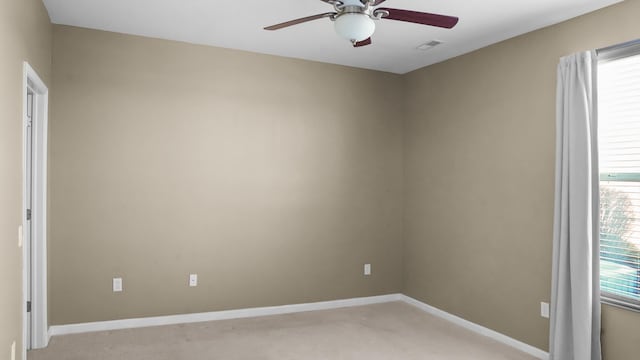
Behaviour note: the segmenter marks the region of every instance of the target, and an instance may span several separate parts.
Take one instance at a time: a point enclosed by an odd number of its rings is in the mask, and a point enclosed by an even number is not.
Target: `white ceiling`
[[[388,0],[379,6],[458,16],[460,20],[457,26],[452,30],[390,20],[377,21],[372,45],[354,49],[349,42],[340,38],[333,30],[333,23],[326,18],[275,31],[264,31],[263,27],[301,17],[332,11],[333,7],[319,0],[131,0],[43,0],[53,23],[62,24],[249,51],[317,61],[396,73],[404,73],[463,54],[488,45],[622,1],[617,0]],[[432,40],[444,41],[442,45],[427,51],[416,50],[416,46]]]

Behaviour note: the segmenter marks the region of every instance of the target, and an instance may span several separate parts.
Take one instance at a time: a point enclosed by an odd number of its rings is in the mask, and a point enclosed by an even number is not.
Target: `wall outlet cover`
[[[198,278],[197,274],[190,274],[189,279],[189,285],[190,287],[194,287],[197,286],[198,282]]]
[[[371,275],[371,264],[365,264],[364,267],[364,275]]]
[[[549,307],[549,303],[545,302],[541,302],[541,308],[540,312],[541,316],[545,318],[549,318],[549,314],[550,310]]]
[[[113,292],[122,292],[123,290],[123,283],[122,278],[113,278]]]

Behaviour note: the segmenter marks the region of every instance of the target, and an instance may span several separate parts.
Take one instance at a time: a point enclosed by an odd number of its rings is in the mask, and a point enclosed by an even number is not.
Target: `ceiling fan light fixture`
[[[334,26],[336,33],[340,36],[352,42],[356,42],[364,40],[372,36],[375,30],[375,23],[367,14],[359,13],[346,13],[339,16],[335,19]]]

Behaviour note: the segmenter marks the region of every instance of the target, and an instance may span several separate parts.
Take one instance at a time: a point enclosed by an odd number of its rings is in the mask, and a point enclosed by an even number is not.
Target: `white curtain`
[[[597,130],[595,98],[595,52],[582,52],[562,58],[558,67],[556,129],[556,173],[551,310],[550,337],[550,360],[601,360],[600,327],[599,246],[598,201]]]

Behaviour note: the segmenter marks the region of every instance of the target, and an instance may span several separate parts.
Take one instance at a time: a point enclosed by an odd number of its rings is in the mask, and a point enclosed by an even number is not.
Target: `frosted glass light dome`
[[[341,15],[335,20],[334,25],[336,33],[342,37],[350,41],[355,41],[355,42],[364,40],[370,37],[375,32],[375,23],[368,15],[356,13],[347,13],[342,15]]]

